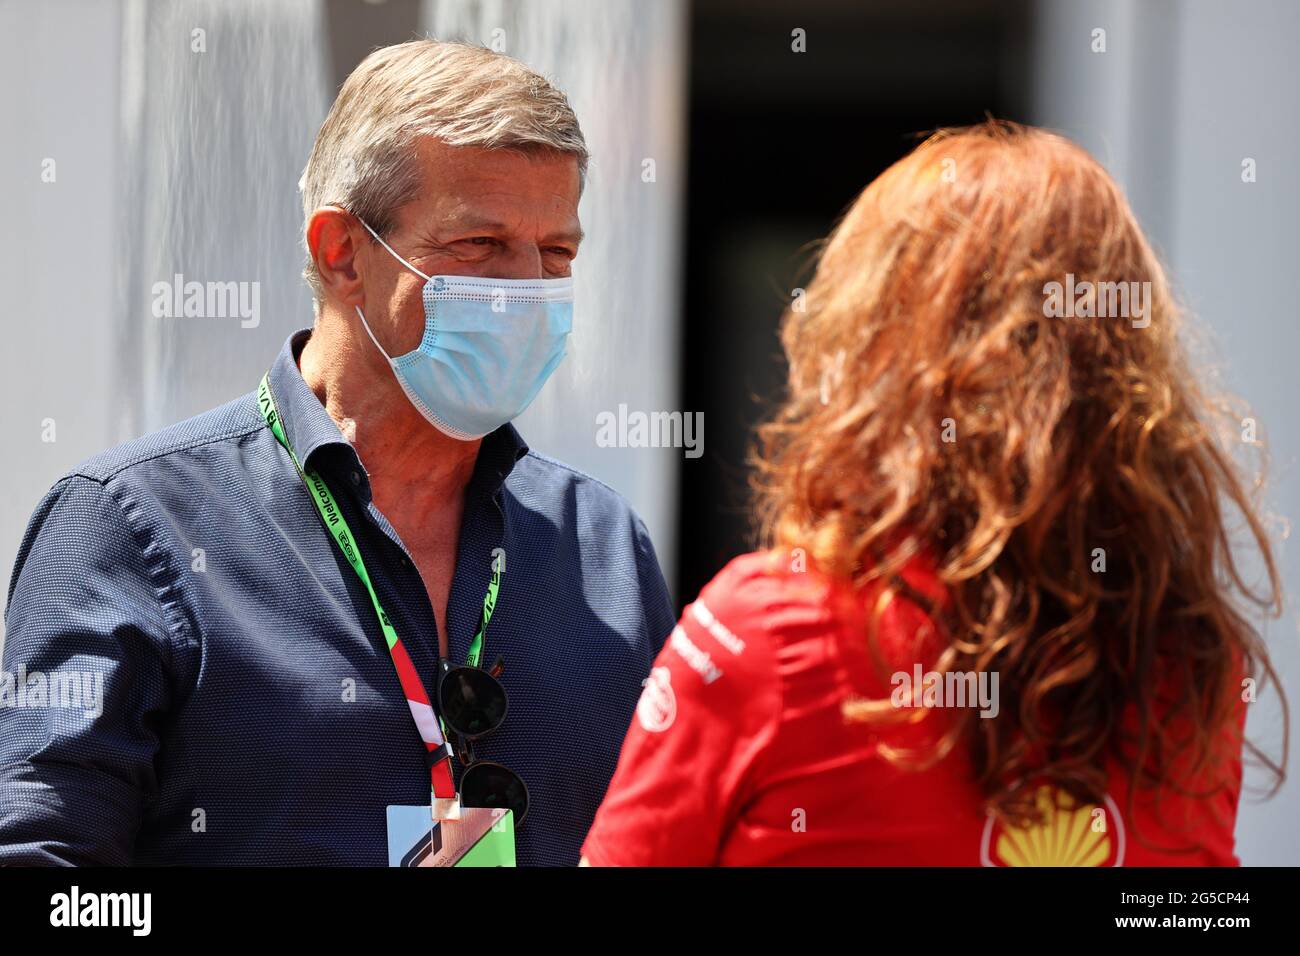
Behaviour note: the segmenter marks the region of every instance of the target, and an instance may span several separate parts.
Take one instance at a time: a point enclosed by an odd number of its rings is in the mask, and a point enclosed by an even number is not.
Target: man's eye
[[[494,238],[485,236],[481,236],[477,237],[473,237],[465,241],[475,245],[481,245],[479,246],[494,244],[496,240]]]
[[[548,251],[550,254],[562,256],[568,259],[573,259],[576,254],[574,250],[564,247],[551,247]]]

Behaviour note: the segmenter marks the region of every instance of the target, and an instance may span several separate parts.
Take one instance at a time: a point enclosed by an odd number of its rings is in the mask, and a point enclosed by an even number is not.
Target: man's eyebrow
[[[574,227],[576,228],[562,230],[546,237],[544,241],[568,241],[575,245],[580,244],[586,236],[581,226]]]
[[[491,218],[473,215],[456,216],[454,215],[442,221],[441,228],[459,231],[480,229],[490,232],[505,232],[510,229],[506,224]],[[585,239],[585,233],[580,225],[572,229],[564,229],[545,237],[543,241],[567,241],[577,245]]]
[[[499,232],[506,231],[508,227],[502,222],[489,218],[472,214],[458,214],[454,213],[444,218],[438,225],[443,228],[456,230],[473,229],[482,229],[488,231]]]

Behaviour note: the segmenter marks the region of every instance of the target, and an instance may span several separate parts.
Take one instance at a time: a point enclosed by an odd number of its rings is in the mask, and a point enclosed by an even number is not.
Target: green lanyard
[[[263,376],[258,391],[258,404],[268,426],[277,440],[288,452],[327,529],[369,594],[404,692],[416,718],[417,727],[431,754],[445,745],[446,730],[444,725],[440,736],[433,728],[423,725],[419,715],[427,708],[429,713],[434,713],[427,694],[389,618],[381,604],[358,548],[356,537],[351,532],[335,499],[325,482],[315,470],[304,470],[288,441],[270,389],[269,374]],[[467,666],[477,668],[480,664],[487,627],[495,609],[499,594],[501,573],[499,560],[492,561],[492,577],[483,601],[481,619],[467,655]],[[437,796],[452,796],[437,792],[446,786],[435,766],[434,791]],[[447,761],[439,759],[438,766],[446,765]]]
[[[499,593],[501,574],[499,561],[495,556],[492,562],[492,575],[485,593],[479,625],[471,642],[467,657],[467,666],[478,669],[481,665],[482,653],[487,627],[494,612]]]

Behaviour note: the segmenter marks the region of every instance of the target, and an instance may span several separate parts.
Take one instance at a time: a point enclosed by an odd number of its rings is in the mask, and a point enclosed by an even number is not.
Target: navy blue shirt
[[[95,456],[58,481],[38,506],[18,551],[6,612],[7,638],[0,687],[0,863],[387,864],[386,806],[429,804],[430,784],[425,755],[366,590],[330,538],[289,457],[266,426],[251,393],[205,414]],[[484,665],[502,657],[510,711],[501,729],[476,744],[477,756],[505,764],[523,777],[530,790],[530,810],[516,837],[519,864],[577,864],[582,840],[609,783],[645,677],[675,621],[663,577],[644,525],[618,495],[595,479],[529,450],[511,424],[484,438],[469,487],[447,613],[451,658],[463,663],[478,621],[496,547],[504,550],[503,584],[485,644]],[[373,504],[363,464],[299,373],[295,359],[310,332],[289,338],[271,369],[270,382],[288,439],[303,462],[318,470],[340,500],[382,603],[430,691],[439,647],[435,617],[418,572],[393,528]],[[94,687],[102,681],[102,707],[94,704]]]

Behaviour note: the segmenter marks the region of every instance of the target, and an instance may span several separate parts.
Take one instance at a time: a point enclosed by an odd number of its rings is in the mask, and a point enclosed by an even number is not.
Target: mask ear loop
[[[426,281],[432,281],[432,277],[425,274],[416,268],[400,255],[362,219],[356,217],[357,219],[384,248],[395,258],[411,271],[422,278]]]
[[[432,281],[432,277],[426,275],[416,268],[390,246],[365,220],[353,214],[357,221],[395,258],[411,271],[422,278],[427,282]],[[377,341],[360,307],[356,305],[355,309],[369,337],[376,347],[389,363],[393,365],[393,360]]]
[[[391,366],[394,364],[392,359],[389,355],[378,342],[367,322],[359,306],[356,306],[355,309],[362,323],[363,327],[376,347],[385,358]]]

